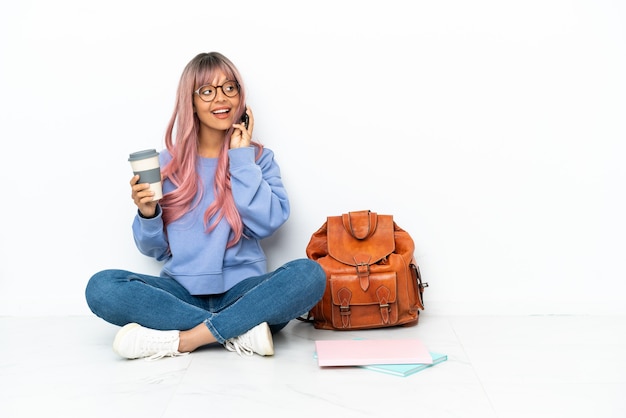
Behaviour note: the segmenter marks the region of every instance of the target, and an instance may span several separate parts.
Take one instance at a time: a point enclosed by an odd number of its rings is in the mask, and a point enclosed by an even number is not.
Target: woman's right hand
[[[154,192],[149,189],[149,183],[138,183],[140,176],[136,175],[131,178],[130,183],[132,191],[131,197],[138,208],[142,216],[146,218],[151,218],[155,216],[156,211],[157,201],[153,201]]]

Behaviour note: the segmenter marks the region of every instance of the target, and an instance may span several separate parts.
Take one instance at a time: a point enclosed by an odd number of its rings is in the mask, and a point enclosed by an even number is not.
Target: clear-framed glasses
[[[204,85],[195,90],[193,94],[197,94],[204,102],[210,102],[214,100],[217,94],[217,89],[220,88],[225,96],[230,97],[236,97],[239,93],[239,84],[235,81],[230,80],[225,82],[221,86],[208,85]]]

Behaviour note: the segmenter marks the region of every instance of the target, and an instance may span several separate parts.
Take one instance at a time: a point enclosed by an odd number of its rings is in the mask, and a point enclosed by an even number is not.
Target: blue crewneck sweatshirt
[[[174,278],[193,295],[220,294],[246,278],[267,273],[266,258],[259,241],[270,236],[287,221],[290,211],[288,197],[282,181],[279,167],[271,150],[263,147],[261,158],[255,160],[256,147],[229,149],[229,158],[232,193],[244,225],[244,237],[234,246],[227,249],[226,244],[232,236],[232,230],[224,217],[215,229],[207,234],[203,219],[204,212],[214,198],[213,184],[218,158],[198,158],[197,165],[203,188],[203,198],[197,207],[169,225],[164,233],[161,208],[158,204],[155,218],[146,219],[137,214],[134,219],[132,228],[136,245],[141,253],[164,262],[161,276]],[[171,160],[171,155],[164,149],[159,156],[161,168]],[[163,184],[164,195],[176,187],[167,179]]]

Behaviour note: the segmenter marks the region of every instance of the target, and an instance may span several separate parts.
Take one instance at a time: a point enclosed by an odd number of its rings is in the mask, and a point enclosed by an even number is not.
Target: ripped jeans
[[[87,303],[93,313],[108,322],[120,326],[133,322],[152,329],[161,330],[188,330],[203,322],[220,344],[226,340],[241,335],[262,322],[268,322],[273,334],[285,327],[289,321],[309,311],[322,297],[326,284],[326,276],[319,264],[309,259],[298,259],[289,262],[271,272],[258,276],[247,278],[222,294],[193,296],[173,278],[145,275],[122,270],[104,270],[91,277],[85,292]]]

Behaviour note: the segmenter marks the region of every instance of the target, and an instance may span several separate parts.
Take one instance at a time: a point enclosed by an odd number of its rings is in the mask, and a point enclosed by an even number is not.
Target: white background
[[[0,123],[2,142],[0,205],[0,315],[89,315],[83,287],[94,272],[111,267],[157,274],[160,265],[137,252],[129,229],[136,209],[130,198],[128,153],[144,148],[163,148],[163,134],[172,110],[178,79],[185,64],[199,52],[220,51],[233,60],[243,74],[255,118],[255,138],[275,151],[292,203],[292,217],[278,233],[264,243],[272,267],[303,256],[310,236],[329,216],[363,208],[394,216],[396,222],[413,236],[422,273],[430,285],[426,295],[426,314],[625,314],[626,199],[624,193],[626,142],[626,9],[623,2],[606,0],[454,1],[253,1],[72,1],[21,0],[0,5]]]

